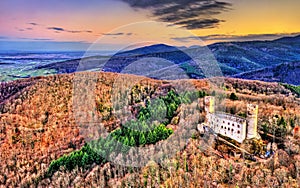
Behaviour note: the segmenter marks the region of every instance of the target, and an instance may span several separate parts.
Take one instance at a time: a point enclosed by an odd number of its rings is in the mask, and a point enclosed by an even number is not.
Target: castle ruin
[[[205,125],[209,127],[216,133],[230,138],[235,140],[240,143],[241,143],[246,139],[259,138],[257,131],[258,109],[258,105],[248,104],[247,107],[247,118],[240,117],[222,112],[215,112],[215,98],[212,96],[206,96],[204,100],[205,103],[206,119]],[[199,126],[198,129],[199,131]]]

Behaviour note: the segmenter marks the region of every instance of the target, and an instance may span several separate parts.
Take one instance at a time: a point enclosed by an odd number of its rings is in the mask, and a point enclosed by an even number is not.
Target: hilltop
[[[75,74],[62,74],[50,76],[25,79],[1,84],[0,113],[0,166],[0,184],[7,186],[28,186],[32,185],[41,186],[92,186],[123,187],[125,182],[128,186],[137,186],[166,187],[183,185],[187,187],[210,185],[235,185],[244,186],[251,185],[255,182],[257,186],[284,185],[296,185],[299,180],[299,164],[295,161],[299,160],[300,148],[296,140],[279,145],[278,155],[274,156],[275,166],[272,167],[272,160],[265,163],[258,162],[254,163],[244,158],[235,158],[230,154],[230,150],[237,152],[220,143],[207,148],[198,147],[206,143],[199,135],[194,135],[183,149],[170,159],[166,167],[151,161],[147,166],[138,168],[124,167],[98,159],[95,155],[86,145],[86,136],[74,119],[73,101],[75,96],[73,92]],[[117,114],[117,107],[112,104],[113,90],[116,79],[122,78],[125,87],[134,82],[127,96],[130,102],[124,107],[130,109],[134,117],[143,119],[148,112],[154,113],[149,106],[144,106],[147,98],[164,100],[169,112],[164,127],[160,126],[159,130],[166,131],[164,137],[179,133],[180,127],[178,121],[183,113],[183,104],[173,102],[178,100],[179,95],[172,93],[172,86],[184,87],[188,86],[187,82],[192,83],[197,95],[187,92],[184,99],[187,106],[189,98],[200,97],[196,103],[192,103],[199,114],[199,124],[204,120],[203,103],[203,93],[210,95],[215,92],[207,80],[188,80],[166,81],[135,76],[100,72],[102,73],[77,73],[91,75],[98,81],[95,87],[95,103],[97,107],[96,116],[100,117],[106,130],[114,135],[118,135],[118,130],[126,131],[122,129],[123,122]],[[255,103],[259,105],[259,130],[267,132],[282,130],[282,137],[291,137],[291,130],[298,118],[300,101],[294,93],[279,84],[227,78],[222,87],[224,100],[223,104],[227,113],[243,115],[246,111],[246,103]],[[282,124],[270,124],[269,120],[275,115],[285,121],[285,129],[281,129]],[[160,141],[148,136],[150,141],[139,140],[139,143],[152,144]],[[238,96],[236,101],[230,99],[231,92]],[[73,166],[64,166],[68,160]],[[71,162],[72,156],[80,160]],[[168,88],[164,93],[160,88]],[[196,125],[191,125],[192,129],[196,130]],[[216,156],[216,151],[222,152]],[[115,96],[122,97],[121,93]],[[184,177],[189,177],[187,181]]]

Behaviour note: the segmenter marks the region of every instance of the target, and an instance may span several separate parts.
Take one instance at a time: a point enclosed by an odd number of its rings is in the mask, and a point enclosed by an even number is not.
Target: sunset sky
[[[259,40],[268,40],[290,35],[300,35],[300,9],[300,0],[221,0],[217,1],[211,0],[116,0],[53,0],[49,1],[31,0],[0,0],[0,6],[0,50],[63,50],[86,50],[89,46],[100,38],[105,37],[103,41],[107,44],[106,48],[117,48],[122,44],[140,41],[154,40],[148,35],[156,35],[155,40],[171,44],[183,43],[187,46],[192,45],[197,36],[207,44],[224,41]],[[155,27],[154,32],[149,32],[149,28],[136,24],[146,21],[157,21],[165,23]],[[164,32],[164,27],[167,31],[171,25],[178,27],[183,31]]]

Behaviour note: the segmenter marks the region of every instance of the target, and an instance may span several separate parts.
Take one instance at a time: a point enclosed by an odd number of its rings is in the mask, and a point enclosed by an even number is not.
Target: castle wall
[[[211,128],[217,133],[235,140],[241,144],[246,137],[246,130],[247,126],[246,125],[247,123],[245,119],[240,118],[226,114],[218,113],[214,114],[209,114],[210,118],[209,116],[210,121],[208,123]]]

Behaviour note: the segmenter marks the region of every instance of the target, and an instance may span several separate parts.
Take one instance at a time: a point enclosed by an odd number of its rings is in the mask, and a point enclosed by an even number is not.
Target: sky
[[[151,41],[173,45],[185,46],[209,44],[219,42],[257,40],[270,40],[286,36],[294,36],[300,34],[300,9],[300,0],[181,0],[63,0],[41,1],[37,0],[0,0],[0,51],[20,50],[25,51],[46,50],[86,50],[96,43],[100,50],[108,50],[123,48],[130,45],[138,43],[142,44]]]

